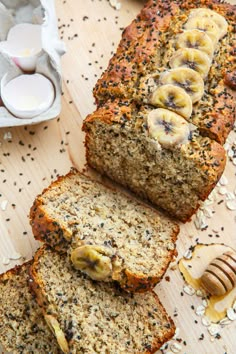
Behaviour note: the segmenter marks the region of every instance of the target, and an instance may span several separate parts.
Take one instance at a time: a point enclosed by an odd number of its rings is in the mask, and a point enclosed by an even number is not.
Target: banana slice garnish
[[[179,115],[166,109],[160,108],[151,111],[148,115],[147,120],[148,130],[150,137],[158,141],[160,145],[167,148],[187,142],[190,132],[189,124]]]
[[[45,320],[55,336],[60,347],[64,354],[65,353],[69,353],[69,347],[64,333],[60,327],[60,325],[56,318],[52,315],[45,314],[44,316]]]
[[[218,27],[214,21],[209,18],[198,16],[190,18],[189,19],[185,24],[184,27],[186,30],[197,29],[204,32],[211,38],[214,47],[214,49],[220,37],[219,35],[219,31]]]
[[[185,91],[185,90],[180,87],[171,84],[167,84],[159,87],[154,91],[150,100],[150,103],[157,107],[167,108],[168,109],[177,113],[181,115],[185,118],[189,118],[191,116],[192,110],[192,102],[190,97]]]
[[[112,254],[108,248],[103,246],[95,245],[83,245],[71,251],[71,260],[75,268],[80,270],[85,273],[94,280],[108,280],[112,273],[112,265],[111,258]]]
[[[184,67],[186,67],[192,69],[196,71],[204,78],[206,77],[208,73],[210,68],[211,62],[207,54],[197,49],[185,48],[180,48],[170,59],[170,63],[169,63],[171,68]]]
[[[176,44],[177,49],[182,48],[192,48],[197,49],[204,52],[208,55],[210,59],[212,59],[214,52],[214,47],[212,41],[208,35],[204,32],[197,29],[192,29],[194,30],[187,30],[185,31],[177,37]]]
[[[196,17],[196,16],[210,19],[215,22],[216,26],[217,25],[220,32],[219,33],[219,38],[220,38],[224,37],[227,33],[228,29],[228,24],[225,18],[221,15],[214,11],[210,9],[204,8],[199,8],[197,9],[193,9],[190,13],[189,18]]]
[[[182,67],[174,69],[171,70],[171,71],[163,73],[163,74],[160,79],[160,82],[165,85],[166,84],[171,84],[180,87],[186,91],[186,92],[190,97],[192,101],[192,103],[194,103],[200,100],[204,93],[204,82],[200,75],[195,71],[191,69]]]

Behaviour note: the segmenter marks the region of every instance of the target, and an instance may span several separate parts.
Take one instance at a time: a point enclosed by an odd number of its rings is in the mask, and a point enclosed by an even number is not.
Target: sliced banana
[[[55,336],[60,347],[64,354],[65,353],[69,353],[69,347],[64,333],[60,327],[60,325],[56,318],[55,317],[51,315],[45,314],[44,317],[46,322],[52,331]]]
[[[176,44],[177,49],[182,48],[192,48],[197,49],[204,52],[208,55],[210,59],[212,59],[214,52],[214,47],[212,41],[208,35],[204,32],[197,29],[192,29],[194,30],[187,30],[185,31],[177,37]]]
[[[179,68],[173,69],[170,71],[163,74],[160,79],[160,82],[165,85],[166,84],[170,84],[178,86],[185,90],[186,92],[190,97],[192,101],[192,103],[195,103],[200,100],[204,93],[204,82],[200,74],[193,70],[188,68],[181,67]]]
[[[210,9],[204,8],[199,8],[197,9],[193,9],[190,13],[190,14],[189,18],[198,16],[199,17],[209,18],[209,19],[213,20],[218,27],[219,31],[219,38],[220,38],[224,37],[227,33],[228,29],[228,24],[225,18],[221,15],[214,11]]]
[[[148,130],[150,137],[158,141],[161,146],[168,148],[177,145],[185,143],[188,139],[190,132],[189,124],[179,115],[166,109],[160,108],[151,111],[148,115],[147,120]]]
[[[185,118],[189,118],[191,116],[192,112],[192,102],[190,97],[185,91],[185,90],[180,87],[171,84],[167,84],[159,87],[154,91],[151,98],[150,103],[157,107],[167,108],[168,109],[177,113],[181,115]]]
[[[108,280],[111,275],[112,271],[112,267],[111,258],[112,254],[108,248],[106,247],[95,245],[83,245],[71,251],[71,260],[75,268],[80,270],[85,273],[94,280]]]
[[[210,68],[211,62],[208,56],[203,52],[197,49],[185,48],[180,48],[170,59],[170,63],[169,63],[171,68],[184,67],[186,67],[192,69],[196,71],[204,78],[206,77],[208,73]]]
[[[184,27],[187,30],[196,29],[200,30],[204,32],[211,38],[214,48],[215,48],[218,41],[220,37],[219,35],[219,31],[218,27],[214,21],[209,18],[198,16],[190,18],[189,19],[185,24]]]

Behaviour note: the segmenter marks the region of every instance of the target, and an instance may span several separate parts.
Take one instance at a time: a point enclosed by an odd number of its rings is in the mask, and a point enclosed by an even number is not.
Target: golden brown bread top
[[[236,38],[235,38],[236,6],[215,1],[203,0],[197,2],[185,1],[178,1],[174,3],[170,1],[152,1],[148,2],[137,17],[124,31],[116,53],[110,61],[107,69],[97,83],[94,89],[94,94],[99,105],[105,102],[108,98],[113,99],[117,97],[123,97],[139,101],[143,100],[140,90],[140,79],[159,70],[168,69],[166,62],[166,51],[171,53],[170,46],[170,39],[174,38],[176,34],[182,32],[181,27],[186,20],[192,8],[205,7],[213,10],[225,17],[229,25],[228,33],[220,42],[219,47],[216,51],[214,57],[215,58],[208,76],[205,89],[205,94],[203,98],[199,103],[194,105],[193,113],[190,120],[193,124],[197,125],[200,130],[202,135],[207,136],[223,144],[232,128],[235,120],[235,102],[236,98],[235,85],[235,74],[233,74],[236,69],[235,58]]]

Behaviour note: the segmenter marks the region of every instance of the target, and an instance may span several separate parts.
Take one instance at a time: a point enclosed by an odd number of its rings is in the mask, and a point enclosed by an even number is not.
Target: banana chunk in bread
[[[176,111],[176,106],[180,114],[191,123],[197,126],[203,136],[207,136],[223,145],[235,122],[236,109],[235,104],[236,96],[235,85],[232,77],[236,74],[235,55],[235,49],[236,41],[235,36],[236,6],[218,1],[202,0],[195,2],[188,0],[175,2],[168,0],[157,1],[151,0],[145,6],[135,20],[124,30],[121,41],[116,52],[110,61],[107,69],[97,83],[94,89],[94,95],[99,106],[103,104],[109,99],[120,98],[132,99],[141,104],[147,103],[157,107],[167,108]]]
[[[44,242],[60,251],[67,252],[75,268],[79,269],[89,275],[92,279],[108,281],[115,280],[119,282],[123,288],[129,291],[144,292],[154,287],[157,282],[161,280],[168,266],[175,254],[175,243],[179,229],[178,225],[155,210],[121,193],[92,180],[79,172],[74,171],[54,182],[36,198],[30,212],[30,221],[35,238]]]
[[[174,335],[175,329],[174,322],[170,319],[155,293],[151,291],[144,294],[131,294],[122,290],[114,283],[108,283],[96,282],[74,269],[67,257],[47,248],[43,247],[36,253],[31,271],[33,282],[31,283],[39,303],[43,308],[44,315],[48,323],[54,331],[56,337],[63,352],[72,354],[85,353],[117,354],[122,353],[129,354],[153,353],[160,348],[162,344],[168,340]]]
[[[148,106],[138,106],[133,102],[116,100],[105,104],[92,114],[87,117],[82,127],[86,133],[86,149],[87,161],[90,166],[124,186],[129,188],[138,195],[150,201],[155,205],[165,210],[171,215],[184,222],[188,220],[198,208],[201,201],[205,200],[218,181],[224,169],[226,160],[224,149],[221,145],[207,137],[200,136],[196,127],[188,123],[180,115],[163,108],[152,109]]]
[[[62,353],[53,335],[47,325],[42,314],[41,310],[34,297],[30,292],[28,285],[28,274],[31,261],[21,266],[18,266],[1,275],[0,276],[0,344],[3,345],[5,352],[9,352],[15,354],[57,354]]]

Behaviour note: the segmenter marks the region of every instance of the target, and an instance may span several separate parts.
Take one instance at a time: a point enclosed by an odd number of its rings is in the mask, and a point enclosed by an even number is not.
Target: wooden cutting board
[[[111,7],[108,0],[73,0],[67,1],[57,0],[56,4],[60,34],[67,47],[67,54],[63,57],[62,62],[64,80],[63,84],[62,111],[59,118],[39,125],[0,129],[0,273],[13,266],[31,258],[38,246],[32,235],[28,219],[29,209],[36,195],[59,175],[67,173],[72,165],[81,170],[85,166],[84,136],[81,131],[82,120],[95,108],[92,90],[98,77],[107,66],[109,58],[116,49],[123,28],[129,24],[143,6],[146,1],[130,0],[120,1],[122,9],[116,10]],[[183,292],[184,282],[177,267],[173,266],[168,272],[162,282],[156,288],[157,293],[179,329],[176,340],[172,341],[163,353],[171,353],[176,352],[190,354],[236,354],[236,320],[220,331],[220,338],[214,338],[209,335],[207,328],[201,322],[201,318],[195,314],[196,307],[202,302],[196,295],[190,296]],[[236,249],[236,211],[229,210],[226,205],[226,194],[219,194],[220,188],[217,188],[213,202],[209,207],[213,213],[206,218],[207,227],[202,231],[195,227],[196,215],[189,223],[182,225],[177,246],[179,260],[190,246],[194,246],[198,242],[206,244],[218,242],[226,244]],[[236,166],[229,160],[224,175],[227,179],[225,187],[228,192],[235,193],[236,187]],[[231,145],[236,142],[236,134],[232,132],[229,138]]]

